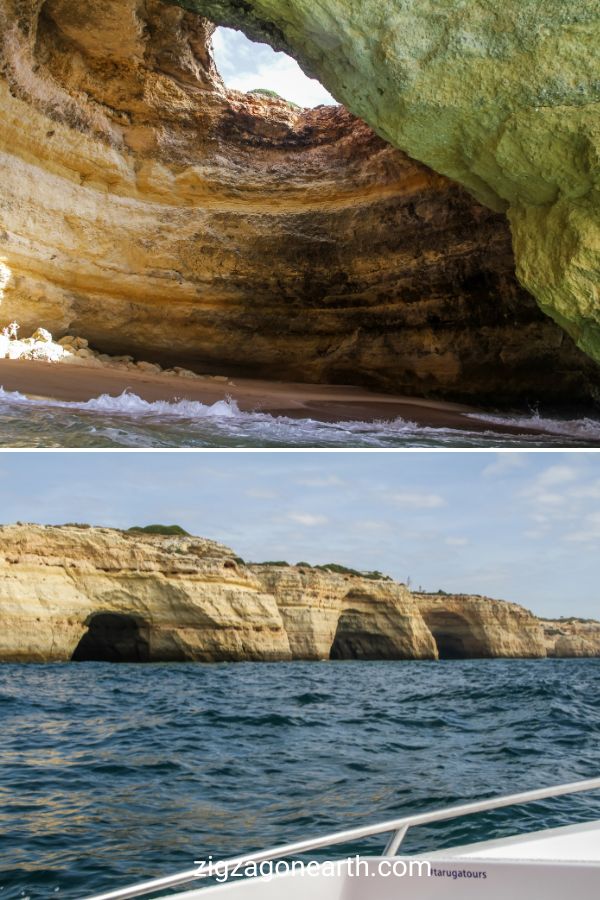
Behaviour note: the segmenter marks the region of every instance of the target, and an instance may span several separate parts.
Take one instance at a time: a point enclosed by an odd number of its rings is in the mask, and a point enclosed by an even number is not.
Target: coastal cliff
[[[570,657],[574,658],[587,657],[600,657],[600,621],[586,620],[574,618],[565,618],[557,620],[541,620],[546,644],[547,653],[548,657]]]
[[[417,592],[414,596],[422,617],[436,640],[440,656],[447,658],[492,657],[534,658],[547,656],[543,628],[539,620],[529,611],[517,604],[494,600],[480,595],[425,594]]]
[[[291,658],[289,644],[274,598],[265,592],[250,570],[236,563],[233,553],[222,545],[203,539],[134,534],[104,528],[54,527],[19,525],[0,528],[0,659],[12,661],[63,661],[78,657],[137,661],[198,660],[205,661],[250,659],[267,660]]]
[[[509,228],[502,211],[487,209],[463,188],[382,140],[396,136],[373,119],[378,133],[342,107],[294,108],[284,101],[226,90],[213,62],[210,41],[214,26],[207,18],[157,0],[47,0],[0,0],[0,106],[3,124],[0,140],[0,290],[3,325],[15,319],[27,333],[41,325],[57,337],[81,334],[100,352],[211,373],[308,382],[355,384],[395,392],[486,402],[522,404],[528,400],[590,401],[600,392],[600,370],[561,328],[545,316],[517,280]],[[202,12],[219,4],[189,2]]]
[[[437,656],[436,643],[421,616],[412,594],[403,584],[323,571],[310,567],[252,566],[253,570],[266,591],[274,595],[294,658],[309,659],[346,658],[379,659],[431,659]]]
[[[20,524],[0,527],[0,661],[21,662],[84,660],[129,661],[199,661],[361,659],[440,659],[600,655],[600,623],[575,624],[540,620],[521,606],[480,596],[417,593],[377,573],[357,574],[338,566],[336,571],[304,565],[244,564],[228,547],[203,538],[76,525],[52,526]]]

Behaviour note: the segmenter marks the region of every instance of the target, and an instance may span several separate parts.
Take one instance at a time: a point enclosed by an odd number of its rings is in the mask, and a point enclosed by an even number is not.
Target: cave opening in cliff
[[[337,102],[318,81],[307,76],[302,70],[297,62],[285,53],[275,51],[268,45],[250,40],[243,32],[231,28],[217,27],[212,38],[213,57],[219,73],[227,88],[248,93],[256,93],[263,96],[282,99],[292,105],[304,108],[309,108],[321,105],[333,105]]]
[[[471,658],[478,655],[475,648],[468,639],[469,623],[462,617],[456,613],[441,612],[431,612],[424,615],[424,619],[432,634],[437,646],[439,659],[462,659]]]
[[[389,637],[374,629],[369,628],[364,616],[352,610],[347,610],[339,618],[335,636],[331,647],[329,656],[331,660],[375,660],[397,658],[397,651],[394,643]]]
[[[133,616],[115,613],[97,613],[88,620],[88,629],[79,642],[72,656],[72,661],[93,661],[129,663],[136,662],[147,662],[149,658],[149,644],[144,628]]]

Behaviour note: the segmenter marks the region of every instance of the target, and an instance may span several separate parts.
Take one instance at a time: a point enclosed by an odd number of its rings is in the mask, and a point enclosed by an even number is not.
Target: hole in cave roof
[[[296,61],[282,52],[276,52],[266,44],[251,41],[242,32],[230,28],[218,27],[213,36],[213,53],[216,65],[225,84],[228,88],[246,92],[258,90],[267,92],[273,91],[283,99],[304,107],[314,107],[320,105],[335,105],[336,101],[319,82],[306,76]]]

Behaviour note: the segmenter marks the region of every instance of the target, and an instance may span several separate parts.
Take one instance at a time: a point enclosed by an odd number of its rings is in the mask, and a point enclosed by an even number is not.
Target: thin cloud
[[[567,533],[563,536],[562,540],[569,543],[586,543],[591,542],[596,543],[600,542],[600,529],[595,528],[591,528],[588,530],[580,530]]]
[[[380,532],[385,531],[387,532],[392,531],[396,532],[397,529],[392,526],[388,521],[368,519],[357,521],[354,525],[354,529],[360,531],[378,531]]]
[[[578,473],[574,467],[567,465],[553,465],[541,473],[536,480],[537,485],[541,487],[548,487],[571,482],[577,479]]]
[[[581,520],[587,512],[587,505],[594,495],[598,482],[584,484],[579,481],[580,471],[574,466],[560,463],[552,465],[544,469],[528,484],[520,491],[520,497],[527,501],[529,519],[548,528],[554,526],[563,526],[567,523]]]
[[[566,498],[563,494],[553,493],[541,490],[535,494],[535,498],[537,502],[546,505],[550,505],[554,506],[563,504]]]
[[[579,543],[591,542],[600,543],[600,513],[594,512],[587,515],[580,524],[580,527],[573,531],[563,535],[562,541]]]
[[[298,524],[308,527],[312,527],[328,523],[327,517],[308,513],[301,513],[291,513],[287,516],[290,520]]]
[[[465,546],[469,544],[469,540],[464,537],[447,537],[445,540],[445,544],[449,546],[456,547],[460,547]]]
[[[242,33],[235,30],[221,27],[216,29],[212,41],[215,61],[220,74],[228,88],[245,92],[258,88],[274,90],[281,96],[304,107],[312,107],[322,104],[336,104],[335,100],[318,81],[310,78],[303,72],[297,62],[282,52],[275,52],[267,45],[250,41]]]
[[[521,454],[510,451],[511,452],[498,453],[495,461],[484,468],[482,474],[486,477],[498,477],[512,473],[525,467],[526,463],[525,457]]]

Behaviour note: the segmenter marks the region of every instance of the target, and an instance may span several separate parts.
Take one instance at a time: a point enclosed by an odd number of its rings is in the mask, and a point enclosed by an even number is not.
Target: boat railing
[[[346,843],[381,834],[392,834],[383,852],[383,856],[396,856],[409,828],[511,806],[582,792],[600,789],[600,777],[596,778],[487,799],[403,817],[374,824],[336,832],[317,838],[278,846],[267,850],[250,853],[213,863],[208,866],[201,866],[168,876],[160,877],[120,889],[113,890],[86,898],[86,900],[125,900],[189,884],[197,879],[217,874],[222,878],[232,870],[241,868],[250,864],[297,856],[319,849]]]

